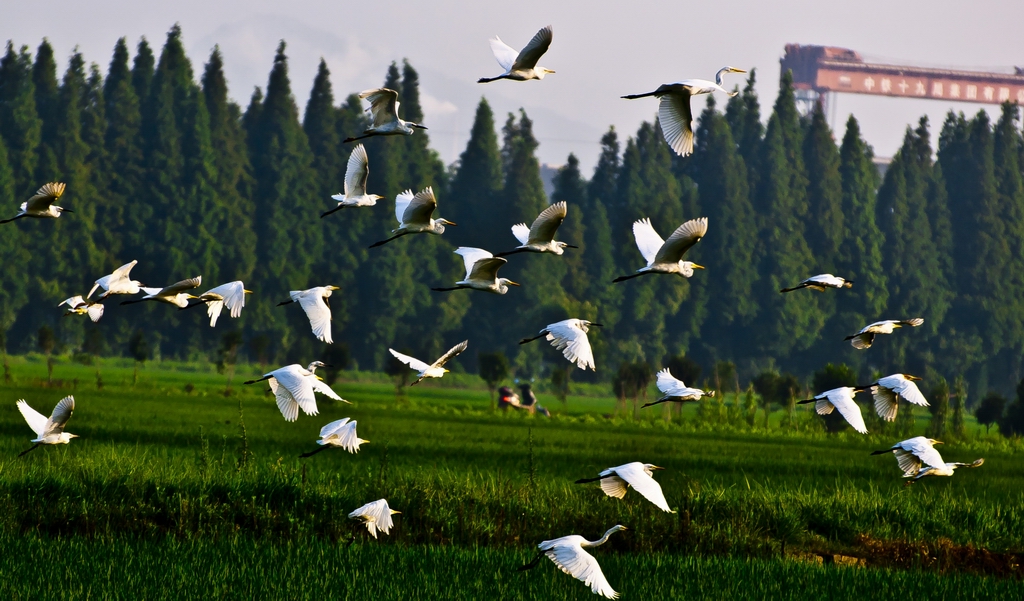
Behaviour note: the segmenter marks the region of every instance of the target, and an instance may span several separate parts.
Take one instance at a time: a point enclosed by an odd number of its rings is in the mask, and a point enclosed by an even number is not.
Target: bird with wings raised
[[[224,308],[228,309],[231,318],[238,318],[245,305],[245,295],[252,292],[244,288],[243,281],[234,281],[213,288],[195,298],[197,302],[189,305],[183,309],[206,305],[208,309],[207,313],[210,320],[210,327],[215,327],[219,317]]]
[[[332,315],[328,299],[334,291],[341,288],[331,285],[289,292],[290,300],[280,302],[277,306],[282,306],[292,303],[298,303],[309,319],[312,331],[316,338],[328,344],[333,344],[331,327]]]
[[[427,129],[425,125],[400,119],[398,115],[399,104],[397,91],[386,88],[377,88],[363,91],[359,94],[359,98],[369,101],[370,107],[366,110],[371,116],[372,122],[362,135],[346,138],[342,143],[346,143],[374,136],[407,135],[412,135],[416,129]]]
[[[553,204],[543,210],[529,228],[524,222],[512,226],[512,233],[520,241],[521,245],[510,251],[503,252],[495,255],[501,257],[521,252],[548,253],[562,255],[565,248],[579,248],[564,242],[554,240],[555,233],[567,215],[567,204],[562,201]]]
[[[393,526],[392,516],[402,512],[391,509],[385,499],[379,499],[379,500],[366,504],[349,513],[347,517],[360,521],[367,529],[370,535],[376,539],[378,530],[386,535],[389,534],[390,530]]]
[[[27,201],[20,204],[19,213],[10,219],[0,220],[0,224],[8,223],[25,217],[36,218],[59,218],[63,212],[73,213],[74,211],[54,204],[64,193],[66,184],[58,182],[51,182],[44,185]]]
[[[243,382],[247,385],[263,381],[268,381],[270,389],[285,420],[291,422],[297,420],[299,409],[311,416],[319,414],[314,392],[323,394],[334,400],[349,403],[334,392],[314,371],[319,367],[326,367],[321,361],[313,361],[306,369],[297,364],[285,366],[265,374],[260,379]]]
[[[692,388],[687,386],[680,380],[671,375],[670,368],[665,368],[657,373],[656,385],[663,395],[655,401],[645,404],[640,408],[643,408],[667,402],[698,402],[705,396],[714,397],[715,391],[707,391],[697,388]]]
[[[124,301],[120,305],[128,305],[148,301],[155,301],[174,305],[180,308],[187,308],[189,299],[199,298],[186,291],[194,289],[201,285],[202,277],[197,275],[197,277],[186,279],[162,288],[151,288],[143,287],[141,290],[146,293],[142,298]]]
[[[889,449],[874,451],[872,455],[886,454],[891,453],[895,454],[899,467],[904,473],[904,478],[913,478],[905,483],[911,484],[922,478],[930,476],[942,476],[951,477],[956,469],[962,467],[974,468],[981,466],[984,462],[983,458],[970,463],[950,462],[945,462],[934,446],[943,442],[933,439],[919,436],[896,443]]]
[[[667,240],[663,240],[653,227],[649,218],[641,219],[633,223],[633,231],[637,247],[647,262],[646,266],[638,269],[636,273],[616,278],[612,282],[619,282],[654,273],[675,274],[688,278],[692,276],[695,269],[704,269],[704,267],[690,261],[682,260],[683,255],[706,235],[708,225],[706,216],[688,221],[678,227]]]
[[[660,485],[653,477],[653,471],[665,469],[656,465],[637,462],[633,462],[606,469],[600,472],[597,477],[581,479],[574,481],[578,484],[594,482],[599,482],[602,490],[607,496],[621,499],[625,497],[628,487],[632,487],[645,498],[659,508],[666,512],[675,513],[669,506]]]
[[[392,230],[393,236],[372,244],[370,248],[378,247],[398,238],[409,234],[422,233],[437,235],[443,234],[446,226],[457,226],[455,223],[443,218],[433,219],[432,215],[437,206],[437,202],[432,187],[428,187],[414,195],[411,190],[407,190],[397,196],[395,210],[399,226]]]
[[[450,371],[443,367],[446,363],[464,351],[468,346],[468,340],[464,340],[450,349],[443,355],[431,364],[428,364],[418,359],[398,352],[392,349],[388,349],[394,357],[414,370],[418,372],[418,378],[411,385],[417,384],[425,378],[440,378]]]
[[[377,200],[384,197],[376,194],[367,194],[366,190],[369,171],[368,166],[368,157],[363,145],[359,144],[353,150],[349,157],[344,184],[344,192],[331,196],[337,203],[336,207],[321,214],[321,218],[348,207],[366,207],[375,206]]]
[[[540,331],[539,335],[529,338],[522,339],[519,344],[524,344],[545,337],[556,350],[560,350],[568,361],[584,371],[588,368],[596,372],[593,353],[587,334],[590,327],[602,327],[602,324],[574,318],[565,320],[550,324]]]
[[[73,396],[67,396],[59,401],[48,418],[30,407],[25,400],[19,400],[16,404],[24,419],[37,437],[31,440],[33,446],[19,454],[20,457],[42,445],[69,444],[70,440],[79,436],[63,431],[75,408],[75,401]]]
[[[95,291],[101,287],[104,291],[97,298],[101,300],[110,295],[117,294],[131,295],[139,293],[142,289],[142,285],[140,281],[130,279],[130,273],[133,267],[137,264],[138,260],[134,260],[116,269],[110,274],[97,279],[85,299],[90,298]]]
[[[898,411],[899,401],[901,400],[920,406],[930,406],[923,394],[914,382],[922,379],[916,376],[903,374],[895,374],[878,379],[870,388],[874,401],[875,410],[879,416],[886,421],[895,421]]]
[[[663,84],[653,92],[621,96],[625,99],[635,99],[653,96],[660,99],[658,121],[664,137],[669,146],[680,156],[687,156],[693,153],[692,109],[689,102],[692,96],[710,93],[716,91],[721,92],[731,97],[736,95],[736,92],[730,92],[723,88],[723,75],[727,73],[747,73],[743,70],[727,66],[720,69],[716,75],[715,82],[699,79],[688,79],[675,83]]]
[[[521,285],[507,278],[497,278],[497,272],[500,267],[507,263],[507,259],[493,256],[490,252],[482,249],[469,247],[459,247],[454,252],[463,258],[466,271],[464,279],[457,282],[454,287],[440,288],[431,288],[431,290],[444,292],[462,289],[472,289],[502,295],[506,294],[511,286],[519,286]]]
[[[498,76],[489,78],[480,78],[477,83],[486,83],[502,79],[507,79],[516,81],[541,80],[548,74],[552,74],[556,72],[536,64],[549,48],[553,37],[553,30],[550,25],[538,31],[528,44],[521,51],[517,51],[503,42],[496,36],[489,41],[493,55],[505,72]]]
[[[886,320],[873,323],[866,326],[854,335],[847,336],[844,340],[849,340],[854,348],[860,350],[870,348],[874,341],[876,335],[881,334],[892,334],[895,329],[905,326],[914,327],[918,327],[924,323],[923,318],[913,318],[905,320]]]

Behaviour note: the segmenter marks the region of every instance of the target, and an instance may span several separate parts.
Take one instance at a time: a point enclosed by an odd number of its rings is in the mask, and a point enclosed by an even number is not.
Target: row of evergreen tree
[[[284,41],[280,44],[265,90],[257,88],[244,110],[229,99],[220,51],[214,48],[198,81],[175,26],[157,58],[144,38],[131,58],[125,39],[118,40],[106,75],[75,52],[61,80],[47,40],[32,53],[9,42],[0,64],[0,202],[10,213],[44,181],[60,180],[69,184],[62,204],[76,211],[56,221],[23,220],[0,231],[0,327],[12,352],[31,351],[40,326],[52,327],[65,348],[120,355],[140,328],[162,357],[203,358],[216,353],[229,330],[252,360],[305,362],[324,354],[371,370],[384,367],[388,346],[431,357],[465,337],[477,352],[505,352],[523,377],[565,368],[557,352],[540,345],[516,346],[517,339],[565,316],[593,319],[607,326],[592,336],[600,380],[625,361],[659,365],[670,355],[685,354],[705,365],[731,360],[744,380],[766,369],[809,374],[826,362],[848,363],[864,378],[877,371],[969,376],[974,393],[1011,388],[1021,377],[1024,331],[1024,150],[1016,105],[1005,105],[995,125],[983,111],[972,119],[950,112],[934,150],[927,119],[912,128],[882,177],[852,115],[838,146],[820,107],[801,117],[787,73],[765,126],[752,72],[744,89],[719,112],[713,97],[699,118],[695,153],[684,160],[669,153],[656,123],[645,123],[623,143],[613,128],[604,135],[595,171],[585,179],[575,155],[558,171],[551,200],[543,193],[532,123],[524,110],[507,116],[499,132],[487,100],[480,100],[468,145],[456,164],[446,167],[429,145],[428,131],[399,139],[369,139],[370,191],[389,199],[372,209],[349,210],[318,220],[342,185],[350,146],[339,141],[366,128],[366,118],[357,96],[336,100],[322,60],[301,121],[289,78]],[[242,316],[211,330],[198,312],[179,313],[164,306],[110,307],[100,324],[60,317],[57,302],[88,289],[94,279],[130,259],[140,260],[132,276],[156,287],[201,273],[209,286],[240,278],[255,292]],[[550,200],[570,203],[559,238],[581,248],[562,257],[516,255],[501,273],[524,285],[504,296],[429,291],[462,277],[456,245],[505,250],[515,245],[509,226],[532,219]],[[652,276],[613,286],[609,281],[642,265],[629,225],[646,216],[664,236],[688,218],[707,215],[710,233],[691,253],[706,269],[689,280]],[[366,247],[394,227],[392,200],[399,191],[434,186],[442,215],[460,224],[441,237],[413,235],[369,252]],[[302,311],[275,307],[290,290],[330,284],[342,287],[332,299],[335,345],[329,349],[314,340]],[[841,339],[876,319],[925,317],[925,326],[880,339],[870,351],[855,351]],[[407,61],[390,67],[382,84],[399,92],[403,118],[423,122],[417,71]],[[855,280],[853,289],[824,294],[805,291],[782,295],[777,290],[824,271]],[[476,352],[459,363],[475,372]]]

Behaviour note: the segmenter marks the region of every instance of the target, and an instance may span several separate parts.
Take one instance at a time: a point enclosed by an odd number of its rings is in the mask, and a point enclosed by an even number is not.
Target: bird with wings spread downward
[[[418,359],[398,352],[392,349],[388,349],[394,357],[414,370],[418,371],[418,378],[410,385],[414,385],[426,378],[440,378],[450,371],[443,367],[446,363],[464,351],[468,346],[468,340],[464,340],[450,349],[443,355],[431,364],[428,364]]]

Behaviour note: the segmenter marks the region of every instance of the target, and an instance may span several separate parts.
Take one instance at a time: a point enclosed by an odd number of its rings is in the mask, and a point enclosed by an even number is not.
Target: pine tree
[[[816,103],[804,137],[803,156],[807,171],[808,191],[808,214],[805,222],[809,247],[817,260],[818,267],[824,271],[834,271],[837,265],[840,247],[847,229],[842,208],[842,186],[840,174],[840,155],[825,117],[821,103]]]
[[[0,272],[0,333],[7,333],[13,325],[20,311],[28,301],[28,284],[26,271],[17,269],[5,269]],[[30,255],[24,243],[25,235],[19,230],[8,226],[0,237],[0,260],[5,265],[27,265]],[[15,185],[13,173],[11,169],[4,140],[0,136],[0,206],[10,207],[15,205],[14,189]],[[0,345],[0,352],[7,351]]]
[[[998,302],[1006,303],[998,312],[998,326],[1002,331],[1008,347],[1006,369],[992,371],[1019,374],[1024,353],[1024,309],[1021,305],[1024,300],[1024,274],[1016,267],[1024,263],[1024,178],[1022,174],[1021,150],[1024,146],[1019,127],[1019,110],[1016,104],[1005,103],[1002,108],[1002,114],[994,132],[994,177],[1009,259],[1003,270],[1003,293]],[[999,386],[1003,387],[1013,383],[1008,381]]]
[[[132,84],[136,95],[142,102],[149,98],[156,63],[154,55],[147,41],[144,36],[138,43],[132,70]]]
[[[59,106],[59,87],[53,49],[45,37],[37,49],[36,57],[32,71],[32,77],[35,93],[37,115],[42,121],[41,135],[38,156],[36,180],[40,182],[51,181],[56,177],[59,169],[57,164],[56,149],[60,121],[58,116]]]
[[[9,40],[6,53],[0,60],[0,133],[6,142],[8,158],[16,184],[16,193],[27,197],[39,186],[35,179],[37,157],[37,148],[40,144],[42,123],[37,113],[34,83],[32,79],[32,59],[27,46],[23,46],[17,54],[13,45]]]
[[[516,242],[510,233],[506,236],[494,237],[512,224],[500,221],[500,216],[496,208],[501,201],[500,195],[503,184],[501,154],[498,142],[492,109],[484,97],[477,108],[467,147],[460,156],[456,173],[451,183],[449,205],[453,207],[453,214],[458,215],[457,222],[466,226],[465,230],[459,229],[460,238],[466,246],[477,247],[493,246],[495,240],[503,240],[507,245]]]

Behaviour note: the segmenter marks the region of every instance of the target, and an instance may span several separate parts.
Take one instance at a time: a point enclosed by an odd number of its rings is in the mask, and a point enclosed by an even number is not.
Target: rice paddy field
[[[538,395],[553,417],[491,411],[489,392],[472,376],[460,375],[397,392],[384,375],[342,372],[334,387],[351,405],[321,399],[319,415],[285,423],[264,384],[243,387],[239,382],[260,375],[258,366],[239,366],[230,379],[204,364],[161,362],[135,369],[130,362],[110,359],[87,365],[57,360],[49,377],[45,357],[10,357],[0,398],[0,599],[69,599],[339,598],[344,599],[590,599],[589,589],[545,561],[532,571],[518,572],[539,541],[572,533],[595,539],[617,522],[630,528],[593,551],[613,587],[625,598],[764,599],[1007,599],[1024,597],[1020,565],[1024,552],[1024,446],[968,424],[969,437],[939,447],[948,462],[985,458],[984,467],[905,486],[893,457],[868,454],[896,442],[892,435],[825,434],[810,411],[801,408],[786,427],[782,410],[753,426],[701,417],[692,405],[672,419],[661,407],[617,412],[615,400],[598,385],[578,386],[564,405],[547,394]],[[605,497],[596,484],[578,485],[573,481],[632,460],[665,466],[657,476],[675,513],[662,512],[632,491],[622,500]],[[17,459],[33,436],[14,405],[21,397],[45,415],[66,394],[75,394],[77,408],[66,430],[81,436],[67,446],[43,447]],[[359,436],[372,441],[354,455],[335,449],[301,460],[298,454],[314,449],[320,426],[343,416],[358,420]],[[346,513],[381,496],[401,512],[390,535],[373,540]]]

